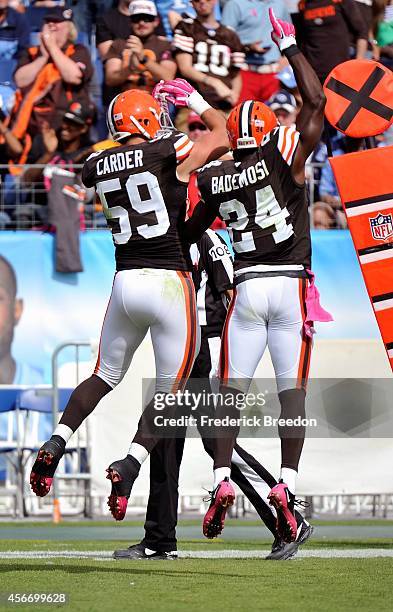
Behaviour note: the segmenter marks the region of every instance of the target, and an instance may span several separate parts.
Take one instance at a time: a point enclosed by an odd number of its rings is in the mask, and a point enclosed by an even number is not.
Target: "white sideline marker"
[[[69,550],[65,551],[8,551],[0,552],[0,560],[23,560],[67,558],[70,559],[89,559],[101,561],[112,560],[112,551],[76,551]],[[393,558],[393,548],[380,549],[374,548],[340,549],[334,549],[325,548],[321,549],[309,549],[299,550],[295,559],[316,558],[371,558],[384,557]],[[270,553],[269,549],[261,550],[230,550],[208,551],[179,551],[179,559],[263,559]]]

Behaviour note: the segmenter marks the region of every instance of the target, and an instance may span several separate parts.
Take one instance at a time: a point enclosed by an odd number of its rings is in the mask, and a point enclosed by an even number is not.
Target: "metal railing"
[[[39,181],[27,182],[22,178],[27,169],[32,168],[47,170],[51,166],[47,164],[17,165],[13,166],[21,173],[12,176],[9,172],[9,165],[0,164],[0,174],[2,178],[0,186],[0,230],[18,230],[39,229],[48,230],[47,217],[47,190],[42,177]],[[106,228],[106,220],[91,191],[88,198],[84,203],[75,201],[80,206],[81,216],[81,226],[87,229],[101,229]],[[310,205],[310,211],[313,204],[317,201],[319,180],[318,175],[323,163],[307,164],[307,182]],[[66,164],[59,166],[52,167],[75,172],[76,183],[78,182],[77,174],[83,168],[83,164]]]
[[[5,164],[0,164],[0,174],[1,178],[0,189],[0,229],[9,230],[48,229],[48,216],[47,197],[48,191],[46,187],[43,172],[51,168],[49,164],[14,165],[15,174],[10,173],[10,167]],[[75,200],[75,205],[79,207],[81,215],[81,227],[88,229],[101,229],[107,226],[100,204],[96,202],[92,190],[86,190],[86,201]],[[83,164],[63,164],[51,166],[54,169],[68,172],[75,177],[75,183],[81,185],[78,176],[83,168]],[[38,177],[38,180],[28,181],[24,178],[25,172],[31,168],[42,170],[42,176]]]
[[[78,471],[70,474],[63,474],[58,477],[54,476],[53,485],[54,513],[55,520],[59,502],[59,479],[66,480],[84,481],[84,487],[83,493],[85,498],[84,509],[84,516],[91,518],[92,514],[91,491],[91,474],[90,470],[91,462],[91,450],[89,421],[87,419],[85,423],[86,433],[86,446],[85,450],[87,471],[82,472],[81,467],[81,456],[78,450]],[[78,385],[80,381],[80,349],[83,347],[91,348],[91,341],[71,340],[57,346],[52,355],[52,386],[50,390],[53,399],[52,404],[52,411],[53,429],[55,429],[58,423],[60,414],[59,397],[59,356],[66,348],[75,347],[76,380]]]

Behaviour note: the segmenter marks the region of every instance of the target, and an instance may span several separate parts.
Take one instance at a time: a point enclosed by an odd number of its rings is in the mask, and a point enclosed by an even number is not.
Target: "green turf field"
[[[356,524],[364,528],[365,538],[342,538],[340,528],[353,526],[355,522],[336,523],[338,536],[329,539],[317,534],[325,525],[319,521],[314,536],[301,550],[299,558],[284,562],[271,562],[260,559],[216,558],[212,559],[184,558],[177,561],[117,561],[107,558],[113,549],[130,544],[129,531],[131,527],[141,529],[141,522],[127,522],[115,531],[119,535],[112,539],[87,539],[89,534],[98,533],[108,527],[108,523],[65,522],[58,526],[40,522],[0,523],[0,593],[66,593],[70,600],[64,605],[45,604],[18,605],[1,603],[0,608],[6,612],[14,608],[21,611],[63,609],[72,611],[113,612],[120,610],[147,612],[190,612],[231,611],[252,612],[259,610],[286,612],[350,612],[391,610],[391,590],[393,583],[393,530],[391,521],[373,521]],[[249,521],[231,521],[220,539],[211,542],[201,537],[182,539],[178,549],[188,554],[211,553],[223,555],[232,551],[268,553],[270,540],[265,537],[258,539],[247,537],[259,524]],[[392,529],[392,538],[377,538],[380,529]],[[185,533],[195,528],[195,522],[189,521],[180,524]],[[54,557],[50,554],[78,554],[81,550],[81,558]],[[356,551],[362,554],[376,554],[375,558],[352,558]],[[7,537],[16,527],[20,530],[21,539]],[[306,555],[323,554],[339,555],[332,558],[313,558]],[[71,538],[62,539],[68,534],[67,528],[72,527]],[[42,558],[27,558],[38,555],[46,553]],[[35,538],[29,536],[33,525]],[[22,536],[29,533],[28,540]],[[341,559],[340,554],[349,555]]]
[[[162,561],[127,562],[57,559],[50,561],[31,560],[2,562],[0,569],[2,591],[68,593],[70,603],[63,606],[46,605],[45,609],[62,607],[77,611],[139,610],[143,612],[172,611],[193,611],[230,610],[251,612],[255,610],[287,611],[354,611],[391,610],[391,595],[393,559],[305,559],[282,563],[273,563],[251,560],[211,560],[189,559],[174,562]],[[5,606],[5,609],[31,610],[34,606]]]

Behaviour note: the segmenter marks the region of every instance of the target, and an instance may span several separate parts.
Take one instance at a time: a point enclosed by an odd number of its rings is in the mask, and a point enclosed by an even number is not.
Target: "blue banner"
[[[0,363],[8,360],[3,357],[9,352],[18,365],[12,380],[6,380],[8,384],[51,383],[51,357],[56,346],[69,340],[87,340],[99,337],[103,318],[110,295],[114,272],[114,249],[110,233],[104,230],[81,233],[81,247],[84,272],[76,274],[59,274],[54,271],[53,253],[54,239],[52,235],[32,231],[20,232],[0,232],[0,255],[8,261],[16,275],[17,287],[16,302],[4,308],[7,298],[0,300]],[[378,338],[379,333],[361,274],[349,232],[342,230],[313,232],[313,266],[321,296],[321,304],[334,315],[334,322],[317,326],[318,338]],[[0,290],[7,295],[10,272],[4,262],[0,267]],[[72,357],[65,352],[63,361],[71,361]],[[4,379],[0,370],[0,380]]]

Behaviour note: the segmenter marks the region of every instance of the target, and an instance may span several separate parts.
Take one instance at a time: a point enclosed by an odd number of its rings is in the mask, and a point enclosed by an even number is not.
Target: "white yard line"
[[[69,550],[65,551],[10,551],[0,552],[0,560],[52,559],[61,558],[75,559],[112,560],[112,551],[73,551]],[[367,558],[386,557],[393,558],[393,549],[360,548],[356,549],[334,549],[324,548],[322,549],[309,549],[299,550],[296,558],[300,559],[305,558]],[[240,559],[265,558],[269,551],[267,548],[266,550],[234,550],[200,551],[179,551],[179,558],[183,559],[187,558],[202,559],[219,559],[236,558]]]

